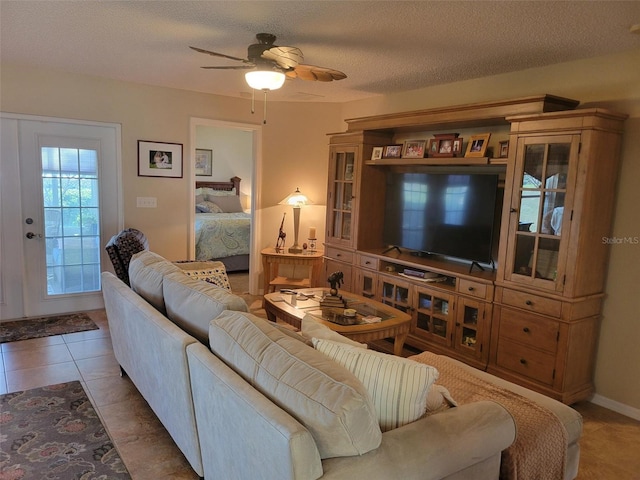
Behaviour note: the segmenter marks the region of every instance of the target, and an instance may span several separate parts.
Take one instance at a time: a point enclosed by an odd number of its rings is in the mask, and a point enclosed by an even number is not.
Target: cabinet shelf
[[[483,165],[494,164],[493,160],[507,160],[505,159],[495,159],[488,157],[429,157],[427,158],[410,158],[388,159],[366,160],[363,164],[374,166],[403,166],[412,165],[416,166],[423,165],[421,166],[456,165],[464,166],[469,165]]]

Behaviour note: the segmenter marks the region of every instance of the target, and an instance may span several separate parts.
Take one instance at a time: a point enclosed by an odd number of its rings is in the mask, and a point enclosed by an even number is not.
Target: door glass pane
[[[542,184],[543,173],[542,172],[544,162],[545,144],[536,144],[534,145],[527,145],[525,149],[524,172],[522,184],[522,188],[539,188]]]
[[[541,278],[549,280],[556,280],[557,270],[558,254],[561,240],[552,238],[541,238],[539,242],[539,247],[537,251],[535,273],[536,271],[536,278]]]
[[[545,234],[559,236],[561,235],[561,231],[564,209],[564,192],[546,192],[544,195],[544,207],[540,233]]]
[[[540,191],[530,190],[523,190],[522,193],[519,212],[519,220],[518,231],[535,232],[538,230],[540,209]]]
[[[528,235],[516,235],[516,246],[513,272],[520,275],[531,276],[532,271],[531,268],[531,263],[534,249],[535,237]]]
[[[99,291],[101,287],[99,274],[101,270],[100,259],[98,165],[97,151],[71,148],[43,147],[41,151],[43,204],[44,210],[44,231],[46,250],[47,290],[50,295]]]

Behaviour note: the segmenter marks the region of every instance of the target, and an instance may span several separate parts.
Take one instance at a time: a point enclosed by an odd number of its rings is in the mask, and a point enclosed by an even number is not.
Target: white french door
[[[87,124],[56,119],[34,120],[23,117],[15,118],[2,114],[2,129],[0,196],[2,231],[0,238],[0,255],[2,259],[0,278],[0,320],[102,308],[100,274],[107,259],[103,247],[106,242],[103,233],[117,231],[120,221],[119,178],[120,130],[118,125]]]

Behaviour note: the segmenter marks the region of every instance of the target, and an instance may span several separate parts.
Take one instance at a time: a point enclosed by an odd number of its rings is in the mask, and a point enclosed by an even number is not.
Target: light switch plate
[[[157,198],[155,197],[137,197],[137,207],[140,208],[156,208],[157,206]]]

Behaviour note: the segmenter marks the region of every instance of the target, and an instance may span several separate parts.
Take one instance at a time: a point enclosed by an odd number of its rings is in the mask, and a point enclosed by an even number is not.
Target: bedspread
[[[250,254],[250,214],[241,212],[239,213],[197,213],[195,219],[196,260],[201,261],[223,258],[235,255]]]

